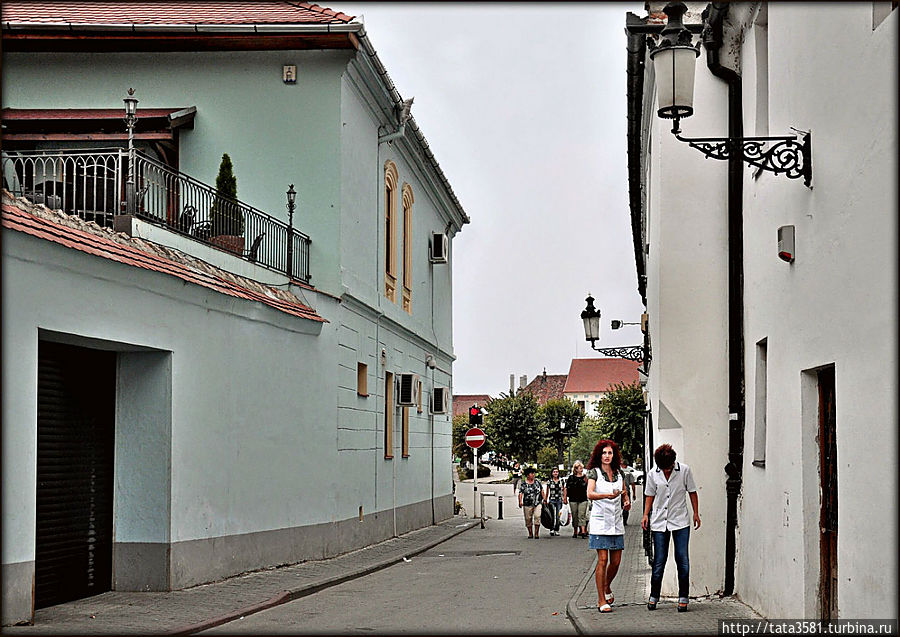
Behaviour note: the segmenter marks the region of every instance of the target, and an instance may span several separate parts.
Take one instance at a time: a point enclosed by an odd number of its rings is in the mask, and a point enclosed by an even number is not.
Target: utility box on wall
[[[795,227],[792,225],[778,227],[778,257],[789,263],[794,262],[795,252]]]

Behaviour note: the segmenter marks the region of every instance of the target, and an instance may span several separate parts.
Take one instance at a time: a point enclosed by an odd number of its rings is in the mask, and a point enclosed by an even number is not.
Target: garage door
[[[108,591],[111,585],[112,544],[113,462],[115,410],[116,354],[112,353],[41,341],[38,354],[37,490],[35,607],[40,608]]]

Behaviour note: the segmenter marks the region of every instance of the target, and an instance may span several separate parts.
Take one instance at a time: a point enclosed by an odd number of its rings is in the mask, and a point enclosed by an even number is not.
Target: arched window
[[[398,189],[398,175],[396,165],[389,159],[385,164],[385,296],[392,301],[396,303],[396,286],[397,282],[396,273],[395,226],[396,222]]]
[[[401,191],[402,195],[403,224],[402,229],[402,262],[403,266],[402,281],[402,308],[411,314],[412,272],[412,219],[414,198],[411,186],[407,183],[404,183]]]

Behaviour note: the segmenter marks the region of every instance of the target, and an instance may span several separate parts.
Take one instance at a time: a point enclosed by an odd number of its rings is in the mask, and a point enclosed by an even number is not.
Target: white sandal
[[[601,606],[598,607],[598,611],[602,613],[605,613],[612,612],[612,610],[611,606],[607,603],[606,603]]]

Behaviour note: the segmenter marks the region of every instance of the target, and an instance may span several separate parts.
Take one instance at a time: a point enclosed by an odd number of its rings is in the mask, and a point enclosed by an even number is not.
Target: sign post
[[[477,489],[478,455],[478,448],[484,444],[486,438],[483,430],[477,427],[471,427],[466,433],[464,438],[466,445],[473,449],[474,464],[473,479],[473,517],[478,517],[476,509],[478,496]]]

